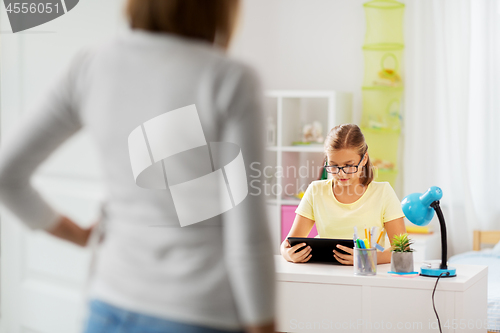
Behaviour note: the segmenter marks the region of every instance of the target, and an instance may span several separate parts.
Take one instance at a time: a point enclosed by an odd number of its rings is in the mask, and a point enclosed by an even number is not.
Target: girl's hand
[[[289,258],[291,262],[298,263],[303,262],[307,262],[312,256],[311,251],[313,250],[308,246],[296,253],[294,252],[307,244],[301,243],[296,245],[292,247],[288,241],[289,240],[285,240],[285,243],[284,250]]]
[[[71,242],[75,244],[83,247],[87,246],[88,241],[90,234],[99,222],[100,221],[96,222],[88,228],[82,228],[72,220],[66,216],[62,216],[58,224],[57,224],[51,229],[46,231],[57,237]]]
[[[246,326],[245,328],[245,332],[248,333],[274,333],[275,331],[275,325],[274,320],[272,323],[255,326]]]
[[[353,249],[337,244],[337,247],[342,250],[349,253],[350,254],[345,254],[338,251],[334,249],[333,252],[334,257],[341,263],[345,265],[353,265]]]

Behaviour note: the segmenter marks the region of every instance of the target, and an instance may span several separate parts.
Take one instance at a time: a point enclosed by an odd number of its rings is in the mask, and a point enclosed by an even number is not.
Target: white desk
[[[277,278],[277,332],[439,332],[431,298],[436,279],[420,276],[412,278],[404,277],[393,277],[387,273],[390,269],[390,264],[377,265],[377,276],[357,276],[353,274],[353,266],[343,266],[323,264],[289,263],[280,255],[275,255]],[[457,271],[457,276],[452,278],[441,278],[435,291],[435,303],[443,332],[486,332],[487,306],[487,266],[465,265],[453,265]],[[415,270],[419,271],[420,263],[415,263]]]

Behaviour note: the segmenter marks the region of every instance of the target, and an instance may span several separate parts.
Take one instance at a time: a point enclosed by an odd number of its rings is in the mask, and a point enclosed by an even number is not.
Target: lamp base
[[[452,267],[448,267],[448,269],[430,268],[427,266],[422,266],[420,269],[420,274],[421,276],[434,277],[438,277],[441,275],[441,278],[451,277],[455,277],[456,275],[456,269]],[[443,275],[440,274],[444,273]]]

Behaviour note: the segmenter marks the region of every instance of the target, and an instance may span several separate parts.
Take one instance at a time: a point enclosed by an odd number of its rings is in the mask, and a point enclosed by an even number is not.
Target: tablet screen
[[[302,243],[306,243],[306,246],[310,246],[312,250],[311,251],[312,257],[305,263],[329,263],[339,265],[343,264],[339,262],[335,259],[333,252],[334,249],[341,253],[348,253],[336,247],[337,243],[346,247],[353,248],[354,244],[352,239],[342,239],[320,238],[313,238],[291,237],[287,238],[292,247],[295,245]],[[296,252],[302,250],[305,246],[299,248]]]

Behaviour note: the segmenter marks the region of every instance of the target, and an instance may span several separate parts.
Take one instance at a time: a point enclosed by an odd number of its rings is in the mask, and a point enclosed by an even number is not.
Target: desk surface
[[[426,277],[422,276],[412,277],[393,276],[387,272],[390,271],[390,264],[381,264],[377,265],[377,275],[373,276],[362,276],[354,275],[353,270],[353,266],[313,263],[295,263],[289,262],[280,255],[275,255],[276,275],[277,281],[332,284],[378,286],[415,289],[427,289],[434,288],[436,278]],[[479,280],[487,275],[487,266],[479,265],[471,265],[453,264],[449,266],[456,268],[457,277],[440,278],[438,290],[461,291],[465,291]],[[415,271],[420,272],[421,262],[415,262]]]

